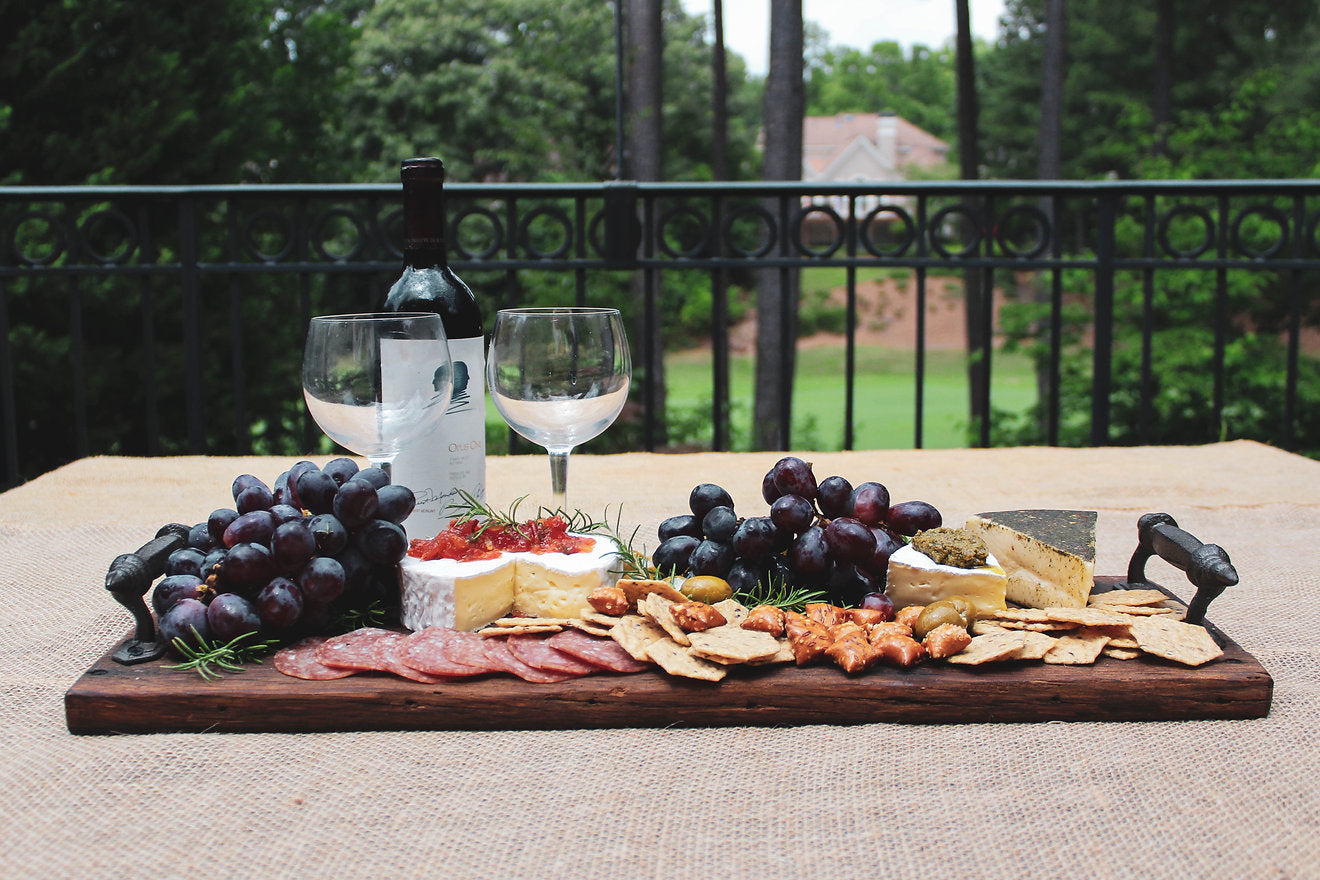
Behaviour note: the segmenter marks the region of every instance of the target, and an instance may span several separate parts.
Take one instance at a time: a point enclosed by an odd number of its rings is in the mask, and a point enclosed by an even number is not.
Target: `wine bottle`
[[[453,364],[453,395],[438,430],[401,451],[392,465],[392,480],[413,490],[418,504],[406,523],[410,538],[430,538],[443,529],[453,514],[447,508],[460,502],[459,489],[484,502],[485,496],[485,356],[482,317],[473,293],[448,265],[445,231],[444,168],[440,158],[416,158],[402,161],[405,266],[401,276],[386,294],[385,311],[426,311],[442,316]]]

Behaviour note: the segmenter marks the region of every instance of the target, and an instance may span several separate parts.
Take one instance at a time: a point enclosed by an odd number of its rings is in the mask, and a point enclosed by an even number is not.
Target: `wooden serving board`
[[[267,663],[208,682],[195,673],[164,669],[169,660],[126,666],[114,662],[108,651],[65,694],[67,729],[76,734],[175,732],[295,732],[403,729],[565,729],[631,727],[844,724],[875,722],[928,723],[1230,719],[1265,717],[1271,708],[1273,680],[1262,664],[1213,625],[1206,626],[1224,648],[1224,656],[1197,669],[1148,657],[1125,661],[1102,657],[1091,666],[1048,665],[1038,662],[1003,663],[963,668],[928,662],[907,670],[879,667],[853,678],[833,666],[736,668],[719,684],[673,678],[659,671],[630,675],[595,675],[556,684],[532,684],[501,675],[438,685],[420,684],[385,675],[365,674],[324,682],[303,681],[284,676]],[[1120,579],[1097,578],[1107,588]]]

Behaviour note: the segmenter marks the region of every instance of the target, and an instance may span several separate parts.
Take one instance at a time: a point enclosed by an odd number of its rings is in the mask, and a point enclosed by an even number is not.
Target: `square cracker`
[[[609,615],[594,611],[589,611],[583,613],[580,617],[581,620],[606,628],[612,627],[620,621],[622,615]]]
[[[512,625],[488,626],[477,631],[478,635],[488,638],[497,637],[503,637],[520,634],[539,633],[550,633],[562,631],[565,627],[558,624],[529,624],[525,625]]]
[[[1009,659],[1024,660],[1036,660],[1044,658],[1057,642],[1057,638],[1042,632],[1030,631],[1022,631],[1023,639],[1023,646]]]
[[[651,621],[639,615],[630,614],[623,616],[611,630],[609,636],[635,659],[641,661],[650,661],[647,649],[654,642],[668,639],[666,633]]]
[[[1088,605],[1111,605],[1140,606],[1157,604],[1169,598],[1167,594],[1159,590],[1151,589],[1117,589],[1104,592],[1091,594],[1088,600]]]
[[[792,649],[791,642],[785,637],[776,638],[778,645],[778,652],[773,656],[763,660],[749,661],[748,665],[756,666],[795,662],[796,657]]]
[[[570,624],[570,628],[589,634],[608,638],[612,636],[614,626],[603,626],[583,619],[579,619]]]
[[[1138,649],[1132,649],[1120,647],[1114,647],[1112,643],[1104,648],[1101,653],[1105,656],[1120,660],[1131,660],[1141,656],[1142,652]]]
[[[670,609],[675,602],[657,593],[647,594],[639,603],[638,610],[667,633],[670,638],[678,644],[685,647],[691,644],[688,633],[679,626]]]
[[[736,664],[770,659],[779,652],[779,641],[768,633],[742,629],[739,625],[728,624],[703,631],[690,633],[691,651],[694,655],[723,664]]]
[[[630,604],[640,608],[641,601],[651,594],[659,594],[673,601],[685,601],[685,597],[667,580],[653,580],[625,579],[617,581],[616,586],[622,589]]]
[[[685,648],[667,639],[662,639],[651,644],[647,649],[648,657],[671,675],[710,681],[718,681],[724,678],[727,673],[727,667],[693,655]]]
[[[1128,624],[1133,620],[1132,616],[1118,612],[1095,607],[1079,608],[1052,608],[1044,609],[1048,619],[1057,621],[1070,622],[1086,626],[1099,626]]]
[[[1062,635],[1043,657],[1044,662],[1048,664],[1079,665],[1088,665],[1094,663],[1109,640],[1109,636],[1101,632],[1092,632],[1083,630],[1078,633]]]
[[[961,652],[945,658],[945,662],[962,665],[975,665],[1002,660],[1013,659],[1014,655],[1025,646],[1025,632],[1012,630],[1003,630],[976,636]]]
[[[748,608],[735,599],[730,598],[714,603],[713,607],[719,610],[729,624],[739,624],[747,617],[750,612]]]
[[[1132,622],[1130,629],[1132,636],[1144,652],[1190,666],[1198,666],[1222,656],[1223,651],[1204,627],[1162,617],[1149,617]]]

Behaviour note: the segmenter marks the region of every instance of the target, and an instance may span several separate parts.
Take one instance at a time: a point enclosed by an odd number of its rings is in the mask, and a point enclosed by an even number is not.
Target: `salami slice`
[[[328,639],[316,649],[316,660],[327,666],[359,670],[377,670],[372,654],[373,645],[383,638],[387,638],[393,634],[389,631],[381,628],[365,627]]]
[[[583,675],[599,671],[600,667],[559,651],[549,645],[542,635],[533,634],[512,635],[505,639],[509,649],[513,656],[529,666],[546,671]]]
[[[274,655],[273,665],[277,671],[289,676],[306,680],[332,680],[354,675],[356,670],[327,666],[316,660],[316,651],[327,639],[322,636],[312,636],[281,649]]]
[[[494,671],[487,663],[483,648],[480,658],[481,665],[472,665],[455,662],[446,655],[446,644],[463,635],[451,629],[440,627],[430,627],[403,637],[397,650],[400,661],[408,667],[423,674],[447,677],[461,677],[479,675]]]
[[[493,637],[484,640],[484,648],[492,665],[497,665],[504,671],[530,682],[539,683],[549,683],[560,682],[579,677],[579,674],[549,671],[532,667],[521,661],[514,656],[506,642],[506,638]]]
[[[576,630],[567,630],[550,636],[546,643],[551,648],[580,660],[608,670],[623,673],[636,673],[650,668],[650,664],[636,660],[612,639],[598,638]]]
[[[505,671],[502,666],[491,661],[486,651],[486,639],[473,633],[461,631],[453,631],[442,641],[442,650],[445,657],[454,663],[477,668],[487,672],[498,671]]]
[[[381,638],[372,644],[372,658],[375,664],[374,668],[417,682],[431,684],[450,680],[450,676],[432,675],[407,666],[402,660],[400,653],[407,637],[401,633],[390,633],[389,638]]]

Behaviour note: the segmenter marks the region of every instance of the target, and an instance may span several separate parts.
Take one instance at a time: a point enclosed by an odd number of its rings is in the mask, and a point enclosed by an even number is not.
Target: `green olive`
[[[934,602],[926,606],[916,621],[913,634],[915,639],[919,641],[923,640],[930,631],[943,624],[952,623],[964,629],[968,627],[970,622],[968,618],[953,601],[946,599]]]
[[[978,616],[976,608],[973,602],[963,595],[955,595],[949,597],[945,600],[955,605],[963,615],[967,621],[969,625],[977,620]]]
[[[729,583],[725,580],[715,576],[704,575],[687,578],[680,587],[680,592],[692,600],[712,604],[732,597],[733,591]]]

